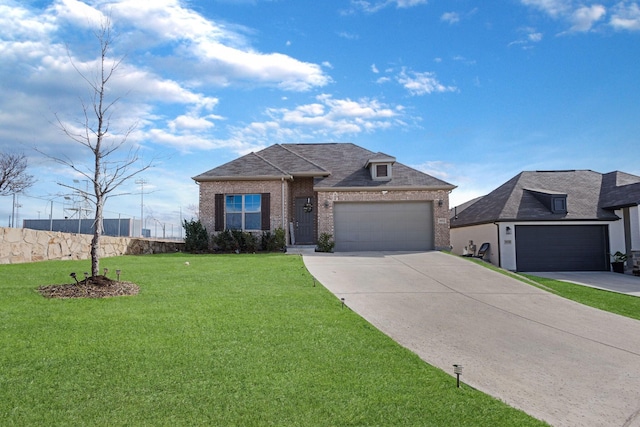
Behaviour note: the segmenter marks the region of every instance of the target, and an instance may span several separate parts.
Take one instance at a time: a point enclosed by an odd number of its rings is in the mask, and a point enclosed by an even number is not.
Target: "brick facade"
[[[281,227],[287,229],[289,207],[289,188],[290,182],[285,180],[249,180],[245,181],[217,181],[201,182],[199,188],[199,203],[200,221],[211,235],[215,229],[215,211],[214,200],[215,194],[249,194],[270,193],[270,218],[271,230]]]
[[[430,190],[345,191],[314,192],[313,183],[313,178],[297,178],[292,181],[286,180],[208,181],[200,183],[200,218],[209,233],[213,233],[215,222],[214,198],[216,193],[229,194],[245,194],[270,193],[270,216],[271,230],[282,227],[289,236],[289,222],[295,222],[295,201],[297,197],[313,197],[316,237],[322,233],[328,233],[334,236],[333,202],[354,201],[374,202],[379,201],[432,201],[434,212],[434,245],[436,250],[450,249],[449,218],[448,212],[449,202],[449,192],[445,190]]]

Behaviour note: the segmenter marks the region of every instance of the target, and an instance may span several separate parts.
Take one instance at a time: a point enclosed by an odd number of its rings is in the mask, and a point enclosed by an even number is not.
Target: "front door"
[[[314,223],[316,206],[315,205],[315,201],[313,197],[300,197],[295,199],[295,244],[314,244],[315,240]]]

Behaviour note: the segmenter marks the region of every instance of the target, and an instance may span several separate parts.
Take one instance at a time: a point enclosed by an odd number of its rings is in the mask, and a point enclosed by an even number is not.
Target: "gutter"
[[[314,186],[314,190],[320,192],[345,192],[374,191],[439,191],[437,190],[450,191],[457,187],[455,186],[444,186],[440,187],[432,186],[377,186],[373,187],[369,186],[365,187],[364,186],[354,187],[328,187]]]
[[[197,182],[204,182],[227,181],[241,181],[264,180],[270,180],[293,179],[293,175],[257,175],[255,176],[220,176],[204,177],[198,176],[191,178]]]

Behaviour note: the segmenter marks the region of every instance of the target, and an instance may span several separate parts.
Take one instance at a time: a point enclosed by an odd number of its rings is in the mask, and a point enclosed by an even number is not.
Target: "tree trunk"
[[[91,243],[91,275],[94,277],[99,275],[99,268],[100,248],[99,241],[100,243],[100,238],[103,232],[103,202],[101,197],[96,204],[96,208],[93,237]]]

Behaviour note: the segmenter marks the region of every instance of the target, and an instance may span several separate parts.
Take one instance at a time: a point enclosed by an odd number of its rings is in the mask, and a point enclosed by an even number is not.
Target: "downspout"
[[[282,210],[281,215],[282,227],[286,234],[287,226],[286,228],[285,213],[285,190],[284,177],[282,177],[281,180],[281,205]]]
[[[500,228],[500,224],[498,223],[494,223],[497,227],[497,241],[498,261],[498,267],[502,268],[501,255],[501,245]]]

